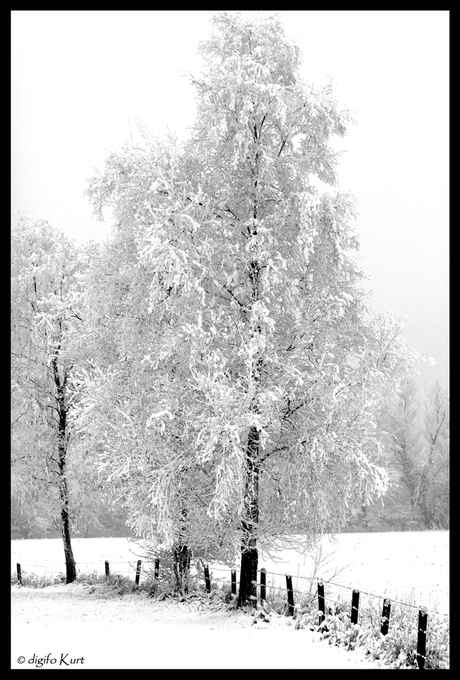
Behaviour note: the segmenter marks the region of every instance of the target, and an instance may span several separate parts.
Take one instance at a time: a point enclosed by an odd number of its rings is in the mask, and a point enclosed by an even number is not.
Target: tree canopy
[[[213,16],[211,36],[199,46],[206,63],[201,77],[192,77],[197,99],[197,116],[187,141],[159,140],[144,132],[141,143],[127,144],[109,156],[103,169],[92,176],[87,192],[97,214],[109,207],[117,224],[102,284],[111,296],[100,303],[99,318],[107,319],[116,358],[87,377],[86,404],[106,434],[99,440],[101,465],[130,506],[134,529],[157,535],[166,543],[209,549],[217,543],[232,560],[240,550],[243,563],[249,554],[253,572],[258,549],[294,528],[308,538],[343,527],[353,510],[385,490],[387,482],[374,418],[380,389],[401,377],[413,358],[400,338],[393,319],[371,320],[360,285],[362,275],[354,258],[359,245],[351,226],[355,213],[354,198],[336,189],[338,155],[331,140],[345,135],[351,116],[337,104],[331,82],[317,89],[299,78],[300,53],[276,18],[249,18],[237,12],[221,12]]]

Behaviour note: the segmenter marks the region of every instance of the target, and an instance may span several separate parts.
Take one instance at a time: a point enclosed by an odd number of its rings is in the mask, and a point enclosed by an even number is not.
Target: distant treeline
[[[408,491],[402,486],[389,492],[382,505],[380,501],[376,501],[348,524],[344,532],[418,531],[434,528],[426,525],[420,508],[411,504]],[[112,510],[102,507],[97,515],[75,523],[73,531],[73,536],[86,538],[105,537],[129,537],[133,535],[131,530],[126,524],[126,516],[122,509]],[[13,498],[11,518],[11,539],[61,538],[61,534],[59,528],[47,523],[45,518],[29,516],[26,509],[21,509],[18,504]],[[294,531],[301,531],[301,527],[293,527]],[[440,528],[448,529],[448,525]]]
[[[126,515],[121,508],[111,509],[101,505],[92,515],[75,518],[73,522],[72,533],[74,537],[92,538],[99,537],[132,537],[132,532],[126,524]],[[13,495],[11,507],[11,539],[60,538],[62,534],[59,526],[53,522],[51,513],[35,514],[26,508],[21,506]]]

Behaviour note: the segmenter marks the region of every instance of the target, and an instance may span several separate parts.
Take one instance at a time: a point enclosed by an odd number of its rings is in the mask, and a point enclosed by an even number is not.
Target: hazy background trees
[[[387,397],[380,421],[386,448],[389,454],[389,465],[393,470],[393,476],[398,488],[404,492],[410,505],[421,517],[426,528],[444,529],[449,527],[449,402],[448,391],[437,382],[433,385],[425,384],[420,385],[414,380],[409,380],[402,388],[400,392]]]

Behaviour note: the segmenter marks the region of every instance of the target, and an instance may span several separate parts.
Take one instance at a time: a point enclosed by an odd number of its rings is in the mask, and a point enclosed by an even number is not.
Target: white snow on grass
[[[102,584],[94,586],[76,583],[42,588],[12,586],[12,625],[11,660],[12,668],[53,668],[66,667],[91,669],[139,669],[207,668],[230,669],[273,668],[326,669],[379,668],[378,663],[367,660],[360,649],[349,651],[331,646],[314,633],[305,629],[295,630],[291,618],[273,615],[270,622],[253,624],[253,617],[242,612],[203,608],[198,602],[160,601],[146,597],[145,592],[121,595]],[[318,575],[325,579],[326,606],[337,592],[350,600],[352,588],[362,590],[360,606],[365,603],[366,591],[416,606],[422,604],[448,614],[449,552],[449,532],[396,532],[391,533],[343,534],[332,544],[325,537],[323,545],[324,560]],[[139,557],[139,546],[127,539],[73,539],[73,551],[80,573],[104,573],[104,561],[109,559],[111,573],[127,575],[134,580],[136,562]],[[14,575],[17,562],[21,563],[23,574],[64,573],[63,548],[61,539],[12,541],[11,570]],[[313,575],[312,556],[284,550],[274,562],[262,554],[258,565],[267,569],[267,585],[279,582],[280,592],[284,598],[285,572],[292,574],[294,590],[308,590],[309,582],[304,577]],[[230,574],[210,565],[213,583],[230,581]],[[339,584],[334,590],[328,579]]]
[[[195,604],[170,600],[160,601],[149,598],[144,593],[119,595],[101,585],[68,584],[39,589],[12,586],[12,610],[13,614],[11,656],[11,668],[66,668],[101,669],[269,669],[378,669],[377,664],[365,659],[360,650],[348,651],[332,647],[309,630],[295,630],[290,618],[274,615],[269,623],[254,623],[252,615],[221,609],[207,609]]]

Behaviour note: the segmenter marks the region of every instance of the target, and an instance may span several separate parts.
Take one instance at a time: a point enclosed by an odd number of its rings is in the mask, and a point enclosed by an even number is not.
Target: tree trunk
[[[257,574],[258,560],[257,537],[259,514],[259,464],[260,432],[256,426],[252,426],[249,431],[246,455],[246,477],[244,503],[244,511],[241,526],[242,530],[240,582],[237,606],[241,607],[247,605],[257,608]],[[256,249],[249,264],[249,278],[251,289],[251,299],[253,304],[260,300],[260,280],[261,272]],[[250,233],[251,238],[257,236],[258,228],[258,196],[259,154],[258,149],[255,154],[254,165],[251,169],[253,177],[253,224]],[[254,389],[254,395],[251,410],[255,413],[259,413],[258,395],[263,364],[263,358],[259,355],[252,367],[251,376]],[[262,331],[260,324],[256,324],[251,330],[253,335],[260,335]],[[258,135],[256,126],[254,129],[254,142],[257,146]]]
[[[70,583],[76,580],[76,567],[71,544],[70,523],[69,502],[69,498],[66,469],[67,465],[67,446],[68,436],[67,409],[65,401],[66,374],[61,381],[57,361],[57,357],[55,357],[52,362],[53,371],[56,388],[56,394],[57,408],[59,417],[58,422],[58,456],[59,478],[59,491],[61,507],[61,518],[62,522],[61,531],[63,540],[66,570],[66,583]]]
[[[175,585],[175,591],[180,593],[182,596],[188,594],[189,590],[190,565],[191,553],[188,547],[184,545],[177,545],[172,548],[173,553]]]
[[[66,583],[70,583],[76,580],[76,567],[71,544],[69,505],[69,498],[66,474],[66,443],[65,439],[61,437],[59,443],[59,469],[60,479],[59,488],[61,507],[61,521],[62,519],[61,531],[63,540],[66,568]]]
[[[257,570],[258,564],[257,531],[259,516],[259,472],[258,459],[260,439],[260,433],[256,427],[252,427],[249,434],[246,461],[245,511],[242,523],[242,534],[240,580],[239,593],[237,606],[241,607],[246,605],[257,606]]]
[[[179,530],[177,543],[172,547],[173,557],[173,568],[175,580],[175,591],[183,595],[188,594],[189,586],[191,552],[187,545],[187,509],[184,504],[181,510],[179,521]]]
[[[258,553],[256,540],[254,537],[249,540],[251,545],[245,548],[242,545],[241,552],[240,583],[237,607],[241,607],[247,605],[257,608],[257,584]]]
[[[70,524],[68,509],[68,505],[63,506],[61,511],[62,525],[62,533],[66,567],[66,583],[70,583],[76,580],[77,575],[76,572],[76,566],[71,545]]]
[[[429,499],[428,487],[429,485],[427,470],[424,470],[421,476],[418,489],[417,498],[417,504],[420,508],[422,512],[424,520],[424,523],[427,529],[434,529],[437,525],[433,510],[432,503]]]
[[[70,583],[76,580],[76,567],[71,544],[69,505],[69,499],[66,472],[66,442],[61,440],[59,446],[59,462],[60,484],[61,518],[62,522],[61,531],[63,540],[66,568],[66,583]]]

